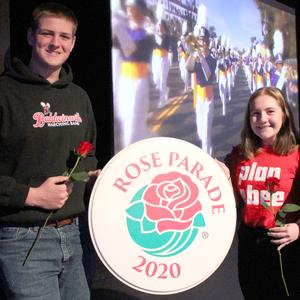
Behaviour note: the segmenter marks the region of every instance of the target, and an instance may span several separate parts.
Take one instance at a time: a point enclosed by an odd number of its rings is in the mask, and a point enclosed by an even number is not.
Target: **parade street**
[[[150,96],[149,109],[147,119],[148,128],[150,133],[149,136],[162,136],[179,138],[201,147],[201,142],[198,137],[196,129],[196,118],[195,111],[193,107],[193,95],[192,88],[188,93],[184,93],[184,84],[180,77],[180,73],[178,63],[174,62],[169,70],[168,81],[169,94],[167,104],[159,109],[158,105],[158,92],[154,87],[153,83],[150,81]],[[226,115],[222,116],[222,105],[219,93],[218,83],[214,82],[214,113],[212,133],[212,147],[213,149],[212,156],[222,159],[225,155],[231,151],[233,146],[238,144],[240,140],[240,136],[243,125],[246,106],[251,94],[243,67],[241,64],[237,70],[231,94],[231,101],[226,100]],[[296,124],[298,124],[299,115],[294,114]],[[121,150],[116,142],[115,147],[116,152]],[[119,132],[115,127],[115,134],[118,138]]]
[[[179,74],[179,69],[177,63],[174,63],[170,70],[168,80],[168,86],[170,90],[169,95],[169,101],[167,105],[159,110],[157,107],[157,93],[154,88],[151,89],[150,102],[150,111],[148,119],[149,128],[154,135],[180,138],[201,147],[201,143],[197,136],[195,118],[195,112],[193,108],[193,93],[183,93],[184,86]],[[236,145],[240,139],[240,133],[242,126],[244,117],[245,107],[250,95],[250,91],[242,67],[239,67],[235,80],[235,85],[232,90],[232,97],[231,101],[226,103],[226,115],[222,116],[222,104],[219,96],[218,83],[214,84],[214,97],[215,107],[212,132],[213,154],[214,157],[222,157],[230,151],[233,145]]]

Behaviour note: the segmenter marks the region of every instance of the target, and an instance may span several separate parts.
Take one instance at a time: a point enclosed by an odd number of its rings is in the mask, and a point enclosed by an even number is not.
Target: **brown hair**
[[[273,144],[273,151],[278,154],[283,155],[288,153],[296,148],[299,140],[298,132],[295,126],[294,118],[289,106],[284,97],[282,93],[278,88],[272,87],[264,87],[257,90],[251,95],[246,109],[244,121],[244,126],[241,133],[241,142],[240,149],[242,153],[245,157],[249,159],[253,157],[259,153],[261,145],[261,140],[252,130],[250,123],[250,110],[251,106],[256,98],[262,95],[267,95],[275,99],[278,104],[281,108],[283,112],[283,123],[281,128],[277,135],[275,140]]]
[[[33,32],[35,32],[39,25],[39,20],[41,16],[53,16],[67,19],[67,20],[72,22],[74,25],[73,35],[75,35],[78,26],[78,22],[77,18],[74,13],[71,9],[59,3],[51,2],[45,2],[36,7],[33,11],[32,15],[31,24],[30,26]]]

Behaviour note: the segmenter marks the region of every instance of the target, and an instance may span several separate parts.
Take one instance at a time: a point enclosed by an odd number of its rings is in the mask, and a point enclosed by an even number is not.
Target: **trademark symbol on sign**
[[[207,233],[206,231],[202,233],[202,237],[205,239],[207,239],[209,235],[208,232]]]

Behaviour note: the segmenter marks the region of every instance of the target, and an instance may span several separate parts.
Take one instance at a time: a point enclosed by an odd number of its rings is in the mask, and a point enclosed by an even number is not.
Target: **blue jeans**
[[[94,278],[96,273],[97,261],[98,257],[92,242],[90,235],[88,223],[88,216],[87,211],[79,216],[79,225],[81,241],[82,246],[83,250],[83,263],[85,270],[86,275],[89,286],[91,287]]]
[[[27,253],[36,237],[39,227],[2,227],[0,224],[0,276],[9,299],[20,300],[78,300],[83,300],[90,299],[90,294],[82,262],[82,250],[79,233],[78,224],[71,224],[59,228],[51,227],[45,227],[30,256],[25,265],[22,265]]]

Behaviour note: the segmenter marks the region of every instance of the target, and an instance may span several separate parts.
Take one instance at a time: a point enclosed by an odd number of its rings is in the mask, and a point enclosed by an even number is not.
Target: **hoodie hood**
[[[37,74],[32,72],[22,61],[17,58],[13,58],[11,64],[6,64],[7,68],[5,73],[6,75],[15,79],[21,82],[28,83],[44,85],[51,85],[54,87],[61,88],[66,86],[72,82],[73,78],[72,70],[68,64],[64,64],[61,70],[59,80],[53,83],[54,84],[49,83],[46,79]]]

